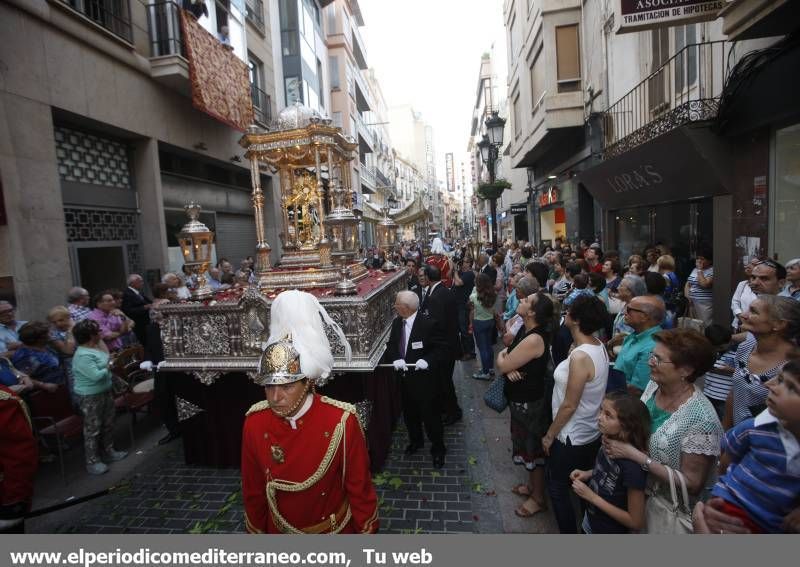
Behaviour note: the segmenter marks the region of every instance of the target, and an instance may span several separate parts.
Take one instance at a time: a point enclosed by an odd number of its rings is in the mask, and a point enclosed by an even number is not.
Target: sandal
[[[522,483],[513,487],[511,490],[512,493],[522,497],[529,498],[531,497],[531,492],[530,487],[526,484]]]
[[[530,518],[541,512],[543,512],[547,510],[546,506],[540,505],[534,501],[536,505],[536,509],[532,511],[525,506],[526,501],[519,507],[514,510],[515,515],[521,518]]]

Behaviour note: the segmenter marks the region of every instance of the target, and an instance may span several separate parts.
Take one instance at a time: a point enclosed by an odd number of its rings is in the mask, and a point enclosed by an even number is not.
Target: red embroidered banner
[[[186,54],[189,63],[190,77],[192,85],[192,102],[194,107],[210,115],[216,119],[243,132],[253,121],[253,112],[248,67],[233,52],[205,30],[187,11],[181,10],[181,23]]]

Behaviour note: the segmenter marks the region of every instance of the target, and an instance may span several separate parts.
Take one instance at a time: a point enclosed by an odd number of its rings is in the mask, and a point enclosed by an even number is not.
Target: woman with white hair
[[[787,262],[785,266],[787,272],[786,279],[786,287],[777,295],[785,297],[789,297],[796,300],[800,300],[800,258],[796,258]]]

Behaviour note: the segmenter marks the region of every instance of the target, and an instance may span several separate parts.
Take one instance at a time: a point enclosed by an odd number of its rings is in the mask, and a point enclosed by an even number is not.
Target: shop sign
[[[767,183],[766,176],[755,176],[754,179],[753,196],[753,200],[755,205],[761,205],[763,201],[767,196]]]
[[[614,21],[619,22],[615,33],[623,33],[634,32],[656,28],[683,25],[688,23],[713,20],[717,18],[719,12],[726,4],[725,0],[617,0],[616,5],[617,10]]]
[[[559,198],[558,191],[556,187],[551,187],[539,195],[539,207],[545,207],[552,204],[558,202]]]
[[[510,212],[512,215],[527,214],[527,204],[515,204],[517,205],[512,205],[510,208]]]
[[[663,176],[657,171],[653,165],[648,164],[625,171],[606,179],[607,183],[615,193],[621,193],[649,188],[659,185],[663,182]]]

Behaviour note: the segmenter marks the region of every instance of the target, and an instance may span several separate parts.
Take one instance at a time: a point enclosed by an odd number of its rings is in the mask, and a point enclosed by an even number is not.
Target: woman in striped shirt
[[[713,252],[709,249],[699,249],[696,258],[696,267],[692,272],[686,282],[684,293],[694,311],[695,317],[703,321],[706,326],[710,325],[712,321],[712,304],[713,298],[712,291],[714,270],[713,272]]]

